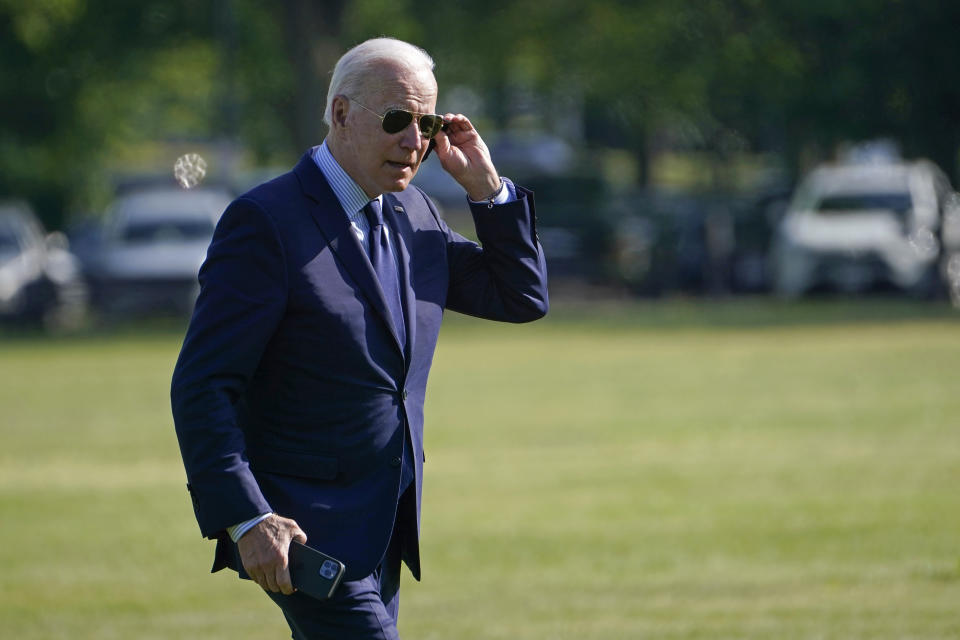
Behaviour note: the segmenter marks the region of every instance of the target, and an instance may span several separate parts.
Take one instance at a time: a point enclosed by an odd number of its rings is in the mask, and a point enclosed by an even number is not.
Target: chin
[[[399,192],[405,190],[409,185],[412,180],[412,176],[411,178],[405,178],[401,180],[396,180],[388,182],[383,185],[383,192]]]

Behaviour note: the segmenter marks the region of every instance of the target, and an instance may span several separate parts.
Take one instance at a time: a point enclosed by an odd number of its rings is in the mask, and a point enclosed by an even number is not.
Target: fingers
[[[292,585],[288,563],[284,562],[282,566],[277,566],[273,577],[273,583],[277,587],[271,591],[278,591],[286,595],[290,595],[295,591]]]
[[[273,592],[281,591],[281,586],[289,582],[289,573],[287,565],[286,554],[279,549],[269,548],[262,551],[248,560],[244,558],[244,566],[253,581],[265,590]],[[283,577],[283,572],[287,574],[285,581]]]
[[[447,113],[443,115],[446,128],[436,135],[437,143],[436,151],[441,158],[445,168],[454,175],[461,173],[469,167],[478,152],[486,153],[486,149],[478,133],[468,118],[462,114]]]
[[[435,151],[439,154],[446,154],[449,152],[452,145],[449,136],[452,132],[451,125],[453,114],[447,114],[443,116],[444,120],[444,127],[435,135],[433,139],[436,143]]]
[[[274,565],[273,567],[267,567],[263,574],[263,583],[260,583],[260,586],[269,591],[274,592],[282,591],[280,585],[283,583],[282,572],[284,568],[278,565]],[[287,576],[287,580],[289,583],[289,573]]]
[[[307,541],[307,536],[299,527],[295,525],[295,529],[293,531],[292,539],[304,545]]]
[[[462,114],[447,113],[443,115],[447,126],[445,131],[438,135],[436,150],[443,169],[463,187],[470,198],[475,200],[486,197],[500,181],[487,147],[469,119]]]
[[[460,134],[472,132],[476,131],[470,120],[462,114],[447,113],[443,115],[446,128],[445,132],[447,136],[453,136],[455,139]]]
[[[302,543],[306,542],[307,536],[293,520],[274,515],[260,523],[245,534],[238,542],[238,547],[244,568],[253,581],[267,591],[283,593],[289,595],[294,592],[289,573],[289,548],[291,539],[296,539]]]
[[[283,561],[282,566],[277,566],[276,579],[276,583],[281,593],[285,595],[290,595],[296,591],[292,584],[291,577],[289,571],[289,550],[290,542],[288,541],[284,548]],[[289,526],[288,533],[291,540],[295,540],[301,544],[305,544],[307,540],[307,536],[300,528],[295,521],[284,519]]]
[[[251,577],[255,582],[265,590],[272,592],[280,592],[286,595],[291,595],[294,591],[289,572],[288,560],[286,554],[283,554],[282,562],[279,555],[274,559],[276,560],[256,569],[256,577],[251,573]]]

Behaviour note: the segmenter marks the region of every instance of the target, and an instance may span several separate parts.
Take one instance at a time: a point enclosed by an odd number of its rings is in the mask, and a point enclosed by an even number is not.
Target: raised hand
[[[437,134],[436,153],[444,169],[466,190],[468,197],[477,201],[487,198],[500,187],[500,178],[493,164],[488,148],[468,118],[461,114],[444,114],[446,129]]]

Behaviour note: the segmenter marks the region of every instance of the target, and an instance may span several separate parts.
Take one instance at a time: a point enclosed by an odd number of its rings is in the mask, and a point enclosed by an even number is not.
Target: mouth
[[[409,169],[412,170],[416,167],[416,163],[410,162],[403,162],[387,161],[386,165],[392,168],[399,170]]]

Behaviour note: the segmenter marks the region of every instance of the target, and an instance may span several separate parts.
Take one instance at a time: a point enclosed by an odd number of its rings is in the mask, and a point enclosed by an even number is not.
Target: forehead
[[[393,107],[400,107],[423,113],[432,113],[435,108],[437,96],[437,84],[431,71],[425,69],[417,70],[394,63],[386,62],[377,65],[371,69],[365,84],[365,94],[371,108],[383,110]]]

